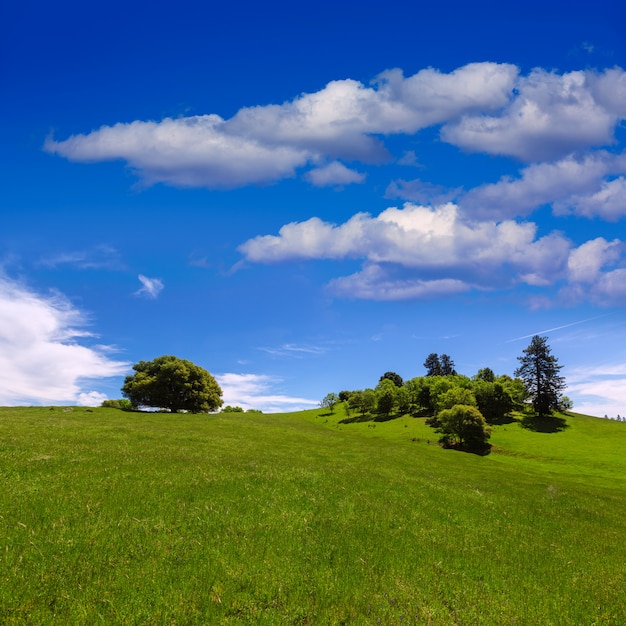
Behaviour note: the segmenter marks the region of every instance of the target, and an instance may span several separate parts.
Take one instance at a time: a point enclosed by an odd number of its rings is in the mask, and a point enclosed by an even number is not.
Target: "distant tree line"
[[[552,415],[554,411],[565,411],[572,408],[571,400],[561,394],[566,382],[559,374],[560,366],[550,350],[546,338],[535,336],[519,358],[520,366],[515,372],[515,376],[496,375],[490,367],[481,368],[473,377],[458,374],[450,355],[430,353],[425,361],[426,375],[405,381],[397,373],[389,371],[381,376],[376,387],[328,394],[319,404],[333,412],[338,402],[345,402],[347,410],[363,417],[370,415],[380,420],[403,415],[427,418],[427,422],[436,429],[445,445],[465,447],[478,447],[486,445],[491,433],[490,425],[503,422],[515,411],[531,411],[542,417]]]

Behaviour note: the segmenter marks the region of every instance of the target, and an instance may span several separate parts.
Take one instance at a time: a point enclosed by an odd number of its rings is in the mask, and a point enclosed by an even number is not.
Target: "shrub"
[[[119,409],[128,411],[132,410],[132,405],[130,400],[124,398],[122,399],[108,399],[103,401],[101,405],[102,407]]]
[[[439,425],[438,432],[443,433],[442,441],[448,445],[457,443],[461,446],[474,447],[484,447],[491,434],[491,430],[480,411],[474,406],[458,404],[449,409],[445,409],[439,413],[438,417]]]

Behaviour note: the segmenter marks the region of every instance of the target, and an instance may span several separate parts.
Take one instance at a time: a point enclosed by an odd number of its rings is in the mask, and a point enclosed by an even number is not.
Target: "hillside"
[[[420,419],[405,417],[385,422],[347,422],[343,409],[272,415],[249,414],[183,415],[125,413],[115,409],[56,408],[0,408],[0,549],[0,615],[6,624],[250,624],[479,624],[616,624],[626,622],[624,551],[626,496],[626,424],[576,415],[565,416],[556,433],[525,429],[516,422],[493,427],[491,455],[481,456],[439,448],[436,434]]]

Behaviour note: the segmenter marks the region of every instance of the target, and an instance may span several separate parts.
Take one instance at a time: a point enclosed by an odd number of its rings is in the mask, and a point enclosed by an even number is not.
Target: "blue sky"
[[[619,2],[436,3],[426,8],[416,3],[241,3],[230,7],[201,2],[4,2],[0,18],[2,105],[2,206],[0,230],[0,404],[94,404],[116,396],[133,363],[170,353],[193,361],[217,376],[227,403],[274,412],[315,406],[327,392],[375,386],[381,374],[392,369],[406,379],[424,374],[423,361],[430,352],[450,354],[458,371],[471,376],[487,365],[499,374],[512,374],[532,334],[547,334],[577,410],[601,416],[626,415],[626,16]]]

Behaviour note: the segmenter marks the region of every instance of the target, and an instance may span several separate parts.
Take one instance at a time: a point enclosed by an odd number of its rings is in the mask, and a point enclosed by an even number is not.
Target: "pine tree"
[[[557,359],[551,354],[551,350],[547,343],[547,338],[535,335],[532,339],[530,345],[523,351],[524,355],[517,358],[521,364],[514,374],[523,380],[527,391],[532,401],[534,411],[540,416],[550,416],[554,410],[558,410],[563,391],[566,387],[564,377],[560,376],[559,372],[562,366],[558,364]]]

